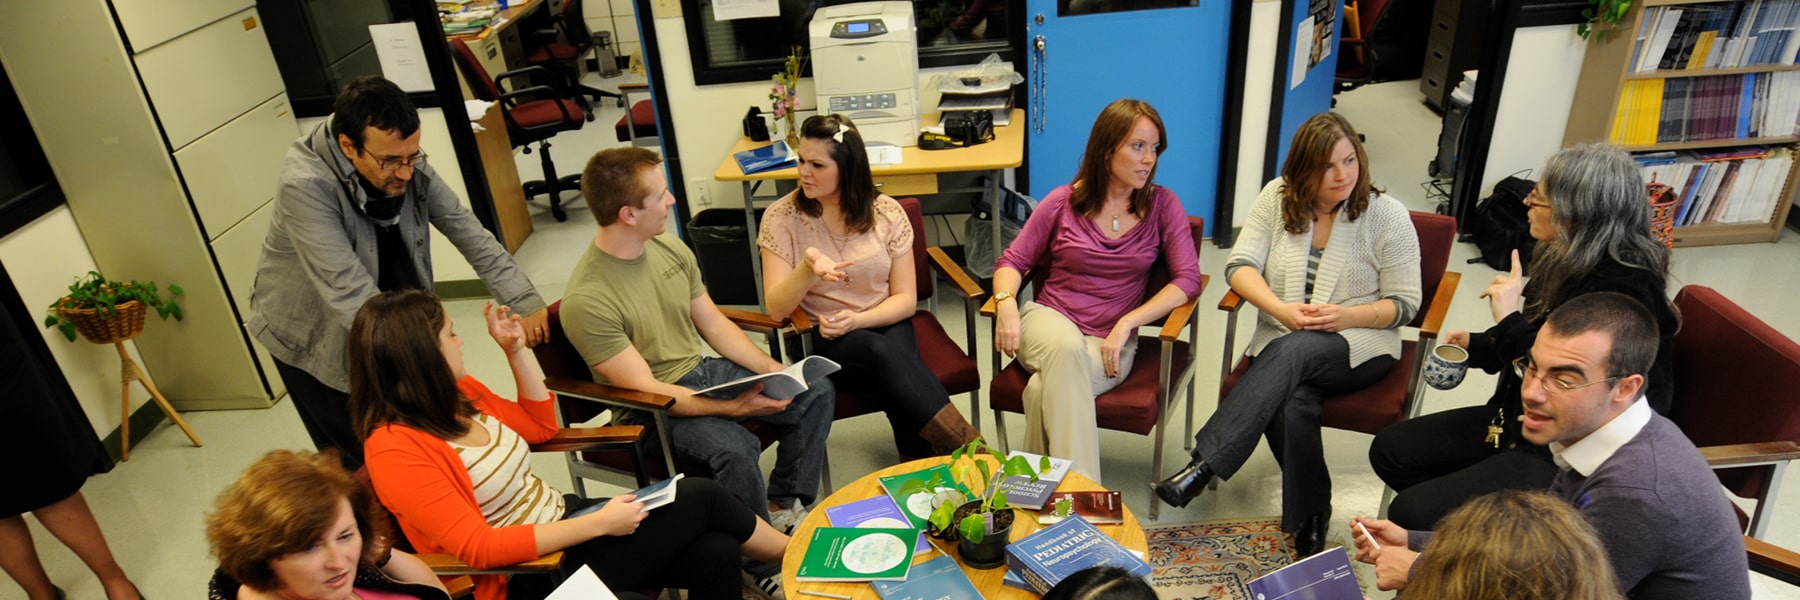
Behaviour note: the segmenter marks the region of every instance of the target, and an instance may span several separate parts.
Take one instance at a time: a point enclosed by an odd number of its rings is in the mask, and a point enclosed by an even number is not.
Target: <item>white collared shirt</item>
[[[1555,462],[1560,468],[1572,469],[1584,477],[1589,476],[1620,448],[1636,436],[1649,422],[1653,413],[1643,395],[1639,395],[1626,410],[1579,441],[1569,445],[1553,442],[1549,446]]]

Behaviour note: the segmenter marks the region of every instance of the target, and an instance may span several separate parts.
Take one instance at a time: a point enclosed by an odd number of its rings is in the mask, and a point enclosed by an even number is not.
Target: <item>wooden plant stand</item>
[[[171,421],[178,425],[197,448],[203,446],[201,441],[156,387],[150,378],[128,354],[123,343],[132,338],[126,338],[112,342],[118,353],[122,366],[122,419],[120,432],[121,448],[121,461],[128,461],[130,445],[129,425],[131,416],[130,395],[130,386],[135,381],[142,385],[149,393],[154,401]]]

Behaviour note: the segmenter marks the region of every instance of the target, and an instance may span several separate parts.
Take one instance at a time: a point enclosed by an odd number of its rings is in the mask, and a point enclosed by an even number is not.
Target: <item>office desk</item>
[[[518,25],[532,16],[535,11],[547,4],[547,0],[514,0],[509,3],[509,8],[500,12],[497,18],[499,24],[491,24],[477,32],[445,36],[450,40],[462,40],[469,46],[491,78],[504,72],[526,66],[525,55],[521,31]],[[468,86],[461,69],[457,69],[458,78],[463,84],[464,98],[475,99]]]
[[[995,140],[972,147],[929,151],[913,146],[903,147],[901,164],[872,167],[872,174],[880,191],[892,197],[899,197],[954,192],[983,191],[990,198],[997,198],[1004,169],[1017,167],[1022,164],[1025,131],[1023,109],[1013,109],[1011,125],[995,128]],[[744,209],[758,305],[763,306],[762,279],[758,248],[755,242],[758,232],[751,189],[758,182],[799,179],[797,168],[778,169],[749,174],[744,174],[731,154],[770,144],[741,138],[724,158],[714,174],[715,180],[741,182],[744,192]],[[938,174],[989,170],[986,187],[939,189],[936,182]],[[998,218],[992,224],[996,258],[1000,249],[1000,227]]]

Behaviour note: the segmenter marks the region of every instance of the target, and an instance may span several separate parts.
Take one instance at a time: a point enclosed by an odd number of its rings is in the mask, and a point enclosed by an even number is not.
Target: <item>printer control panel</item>
[[[828,97],[829,109],[833,113],[858,110],[873,109],[888,109],[897,107],[897,96],[893,93],[882,93],[878,94],[838,96]]]
[[[866,19],[864,20],[842,21],[833,23],[830,34],[831,38],[856,39],[874,37],[888,33],[888,29],[884,21],[880,19]]]

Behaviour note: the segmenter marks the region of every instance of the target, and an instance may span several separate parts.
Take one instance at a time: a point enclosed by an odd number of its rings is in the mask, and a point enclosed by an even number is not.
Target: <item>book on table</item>
[[[1061,503],[1066,501],[1068,505],[1068,514],[1081,516],[1092,524],[1119,524],[1124,522],[1123,506],[1121,493],[1117,491],[1073,491],[1052,493],[1048,502],[1038,518],[1040,524],[1053,524],[1066,519],[1058,514],[1062,512]]]
[[[892,498],[886,495],[880,495],[823,509],[832,527],[884,528],[908,528],[917,529],[902,511],[897,507]],[[919,532],[915,548],[915,554],[928,554],[934,549],[924,533]]]
[[[1116,566],[1140,577],[1151,575],[1152,567],[1140,557],[1077,515],[1028,535],[1006,547],[1006,563],[1008,568],[1016,571],[1037,593],[1042,594],[1072,574],[1088,568],[1100,566]]]
[[[810,356],[789,366],[781,371],[754,375],[696,391],[695,394],[714,398],[727,399],[735,398],[760,382],[763,386],[761,395],[777,400],[786,400],[806,391],[820,379],[839,370],[841,366],[830,359],[820,356]]]
[[[924,529],[940,495],[956,495],[961,486],[955,483],[948,465],[936,465],[927,469],[882,477],[878,480],[882,488],[913,524],[915,528]]]
[[[565,579],[545,600],[617,600],[617,597],[593,571],[590,567],[584,564],[576,571]]]
[[[897,581],[906,579],[913,559],[912,543],[918,532],[910,528],[875,528],[821,527],[814,530],[796,574],[795,581],[850,582],[892,580]]]
[[[1017,475],[1007,476],[1000,482],[1004,487],[1007,503],[1010,507],[1031,509],[1035,510],[1044,508],[1049,498],[1066,476],[1072,465],[1072,460],[1053,457],[1048,457],[1051,465],[1049,469],[1039,473],[1036,482],[1027,476]],[[1043,455],[1017,451],[1007,454],[1007,460],[1017,457],[1024,457],[1036,471],[1042,463]]]
[[[777,140],[773,144],[734,153],[733,157],[744,174],[750,174],[794,165],[798,163],[798,156],[791,151],[785,141]]]
[[[871,585],[882,600],[985,600],[983,596],[956,561],[947,554],[914,566],[903,581],[871,581]]]
[[[686,476],[678,472],[674,477],[644,487],[630,493],[635,496],[635,500],[644,504],[642,511],[646,512],[670,504],[676,499],[677,489],[675,483]],[[573,518],[599,511],[603,507],[611,500],[609,499],[594,503],[580,509],[565,514],[564,519]]]
[[[1360,600],[1365,597],[1344,548],[1333,547],[1255,579],[1248,584],[1249,591],[1254,597],[1264,600]]]

